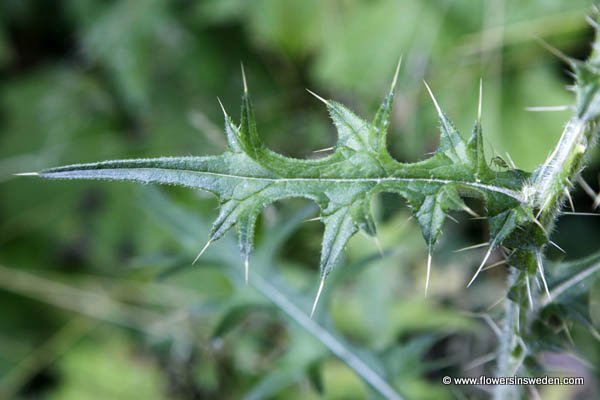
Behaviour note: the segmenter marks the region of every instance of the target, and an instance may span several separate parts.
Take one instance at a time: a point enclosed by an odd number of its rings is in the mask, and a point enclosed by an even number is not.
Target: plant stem
[[[567,60],[575,73],[576,79],[574,89],[576,97],[575,115],[569,120],[556,147],[545,162],[535,173],[530,184],[522,189],[530,204],[539,211],[536,217],[548,236],[551,232],[576,179],[584,167],[588,154],[598,135],[598,121],[600,114],[600,87],[598,81],[600,58],[595,45],[592,54],[586,62]],[[542,291],[538,290],[531,296],[529,280],[538,273],[545,284],[542,256],[549,241],[549,236],[545,243],[533,245],[522,252],[527,256],[519,258],[521,264],[511,264],[508,282],[508,289],[517,294],[512,301],[507,295],[505,302],[505,311],[502,334],[499,339],[497,369],[496,373],[498,377],[509,377],[517,374],[522,362],[527,355],[526,340],[531,326],[537,317],[542,306],[553,300],[548,298],[541,300]],[[496,385],[494,392],[494,400],[517,399],[521,397],[521,388],[517,386]],[[536,260],[538,269],[532,268],[528,260]],[[599,42],[598,30],[595,43]],[[517,279],[524,273],[525,279]],[[526,289],[529,296],[523,296]],[[527,304],[528,298],[534,304]]]
[[[519,326],[519,317],[520,313],[519,304],[507,298],[504,304],[505,311],[504,322],[499,339],[496,377],[503,377],[511,376],[518,367],[518,361],[515,355],[517,349],[518,341],[516,340]],[[518,399],[520,391],[518,386],[501,385],[497,385],[493,394],[493,400]],[[510,288],[515,284],[519,271],[511,267],[508,278],[507,286]]]

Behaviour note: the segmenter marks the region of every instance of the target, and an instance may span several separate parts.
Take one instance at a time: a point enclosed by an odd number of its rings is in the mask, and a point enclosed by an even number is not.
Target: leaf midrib
[[[409,178],[389,177],[367,178],[315,178],[263,177],[237,175],[206,171],[196,171],[183,169],[148,167],[139,168],[129,167],[124,169],[118,168],[105,168],[93,170],[88,169],[74,170],[66,170],[55,172],[50,171],[40,174],[49,177],[54,174],[61,174],[78,173],[86,171],[95,172],[102,171],[122,171],[125,169],[129,170],[154,171],[158,170],[163,171],[190,173],[201,175],[207,175],[234,179],[247,180],[266,182],[313,182],[320,183],[324,182],[341,183],[373,183],[377,184],[385,182],[416,182],[446,184],[461,184],[484,190],[500,193],[515,199],[520,202],[524,202],[524,196],[519,192],[501,187],[476,182],[430,178]]]

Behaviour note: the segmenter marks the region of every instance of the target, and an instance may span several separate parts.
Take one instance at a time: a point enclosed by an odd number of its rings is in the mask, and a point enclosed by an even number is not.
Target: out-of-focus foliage
[[[323,348],[320,341],[283,315],[255,287],[243,287],[239,257],[233,241],[216,248],[199,267],[188,266],[209,232],[184,223],[214,214],[215,201],[200,194],[171,189],[165,202],[128,184],[43,183],[12,179],[12,173],[98,159],[221,153],[226,146],[217,96],[226,104],[237,104],[242,85],[239,64],[243,60],[256,100],[256,112],[262,136],[272,149],[294,157],[314,157],[312,151],[333,145],[336,136],[321,105],[303,90],[307,87],[326,97],[340,99],[364,116],[372,115],[388,85],[400,52],[405,60],[387,144],[398,160],[414,161],[436,148],[438,122],[421,82],[425,78],[461,131],[469,131],[476,108],[478,78],[484,79],[484,127],[488,140],[487,155],[511,156],[519,168],[530,169],[541,163],[554,144],[568,115],[559,113],[527,113],[526,106],[571,104],[563,65],[535,41],[536,35],[571,55],[585,56],[592,31],[584,23],[589,1],[327,1],[221,0],[197,2],[148,0],[43,2],[8,0],[0,3],[0,366],[0,391],[16,398],[74,398],[106,396],[127,399],[143,393],[150,398],[234,398],[263,393],[266,398],[320,398],[317,389],[321,381],[325,398],[362,398],[371,393],[354,371]],[[459,225],[448,222],[435,260],[429,296],[423,297],[426,255],[418,229],[397,197],[382,196],[374,205],[384,257],[369,238],[358,236],[350,240],[346,258],[323,296],[323,307],[331,311],[331,320],[322,322],[346,342],[377,356],[394,383],[409,398],[454,398],[453,389],[440,384],[442,375],[476,375],[493,370],[484,357],[495,348],[494,334],[478,315],[500,312],[493,304],[505,295],[503,267],[491,269],[471,290],[463,289],[483,253],[477,251],[453,253],[454,249],[485,241],[481,221],[461,219]],[[257,249],[277,245],[270,260],[256,264],[257,273],[275,270],[292,302],[301,305],[314,295],[322,226],[317,222],[300,223],[286,241],[277,244],[271,228],[297,214],[305,202],[289,201],[268,208],[258,227]],[[563,217],[554,239],[572,258],[593,252],[600,238],[597,220],[580,217]],[[557,368],[567,365],[586,377],[586,393],[593,398],[598,373],[584,367],[600,363],[597,338],[576,324],[567,332],[584,352],[572,357],[556,352],[553,361]],[[586,212],[592,203],[582,193],[574,198],[576,208]],[[597,190],[597,162],[584,175]],[[212,336],[226,315],[233,315],[219,339]],[[173,214],[155,217],[170,206],[180,210],[179,223]],[[460,391],[481,396],[479,389],[464,387]],[[597,296],[581,300],[593,304]]]

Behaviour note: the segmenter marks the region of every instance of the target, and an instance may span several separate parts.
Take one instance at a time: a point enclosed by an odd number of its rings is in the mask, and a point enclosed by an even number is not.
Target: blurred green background
[[[309,201],[291,200],[267,207],[258,228],[257,256],[251,260],[251,280],[269,284],[244,286],[240,279],[241,261],[231,237],[216,245],[192,268],[190,262],[206,240],[209,224],[216,215],[216,201],[205,194],[174,188],[152,188],[120,183],[45,182],[11,175],[69,163],[135,157],[218,154],[226,148],[217,96],[236,118],[242,86],[239,62],[244,62],[261,134],[272,149],[295,158],[319,157],[314,151],[335,144],[335,132],[324,107],[304,89],[341,101],[369,119],[388,89],[399,55],[404,57],[388,143],[393,155],[403,161],[420,160],[437,147],[437,115],[421,83],[425,79],[465,137],[475,119],[479,78],[484,84],[483,123],[488,160],[497,155],[528,171],[543,161],[555,143],[569,112],[532,113],[526,107],[572,104],[565,65],[538,44],[538,37],[578,59],[587,55],[593,30],[584,22],[591,3],[585,0],[424,0],[216,0],[212,1],[104,0],[0,0],[0,398],[37,399],[311,399],[360,399],[375,395],[347,364],[330,355],[320,340],[268,298],[276,291],[306,311],[317,287],[317,272],[322,226],[317,222],[302,222],[316,215]],[[396,196],[382,196],[375,204],[384,252],[382,257],[371,239],[359,235],[350,242],[345,260],[328,284],[317,320],[384,373],[390,382],[411,399],[482,398],[486,392],[476,388],[442,386],[440,377],[492,373],[495,337],[481,313],[498,314],[497,301],[504,296],[505,267],[491,269],[469,291],[464,288],[485,249],[456,253],[452,250],[486,241],[482,223],[457,214],[460,224],[449,223],[435,256],[429,297],[423,297],[427,248],[406,207]],[[573,330],[572,335],[585,357],[572,358],[570,365],[586,377],[586,387],[541,388],[544,399],[598,395],[594,366],[600,363],[599,343],[584,330]],[[552,259],[576,258],[598,250],[600,224],[591,218],[563,218],[554,239],[568,253],[550,252]],[[584,176],[597,191],[600,162],[596,156]],[[573,196],[577,210],[588,211],[593,202],[580,190]]]

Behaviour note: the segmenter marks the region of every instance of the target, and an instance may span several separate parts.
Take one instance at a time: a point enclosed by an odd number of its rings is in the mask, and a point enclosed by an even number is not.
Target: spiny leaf
[[[454,210],[468,210],[461,197],[475,197],[484,201],[491,213],[490,228],[495,247],[519,226],[529,223],[532,214],[521,190],[529,175],[517,170],[493,171],[485,161],[479,115],[472,137],[467,144],[442,110],[428,87],[440,119],[441,135],[439,150],[430,158],[414,164],[399,163],[390,156],[384,143],[389,125],[396,77],[390,91],[370,124],[339,103],[317,97],[325,103],[338,132],[338,142],[331,156],[316,160],[291,159],[269,150],[259,136],[245,77],[240,122],[237,126],[222,106],[229,149],[221,155],[204,157],[181,157],[110,161],[61,167],[41,171],[38,176],[51,179],[91,179],[135,181],[145,183],[173,184],[209,191],[219,198],[221,209],[210,233],[209,243],[216,241],[234,226],[238,226],[239,244],[246,267],[252,250],[256,219],[266,205],[283,198],[302,197],[314,200],[321,209],[321,220],[325,225],[320,264],[321,278],[326,277],[339,261],[349,239],[360,229],[370,235],[376,235],[376,226],[370,210],[370,202],[376,194],[384,191],[397,193],[406,198],[412,208],[431,252],[439,238],[447,212]]]
[[[444,154],[455,163],[463,163],[467,164],[469,161],[466,154],[466,147],[464,142],[457,130],[442,110],[428,85],[425,83],[427,89],[438,113],[440,124],[441,133],[440,140],[440,144],[438,152]]]

